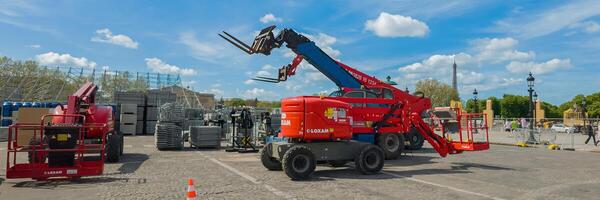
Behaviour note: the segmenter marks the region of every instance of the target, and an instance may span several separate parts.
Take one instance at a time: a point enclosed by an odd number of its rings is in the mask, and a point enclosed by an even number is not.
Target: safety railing
[[[19,123],[9,126],[9,130],[7,148],[6,174],[7,178],[43,178],[59,176],[80,176],[87,173],[97,174],[101,174],[105,157],[106,133],[101,136],[99,143],[93,144],[85,142],[86,131],[94,129],[106,129],[108,124],[102,123],[85,124],[85,116],[76,114],[72,115],[62,114],[64,115],[46,115],[41,118],[41,123],[37,124],[33,123]],[[78,130],[77,137],[74,148],[51,149],[48,142],[52,138],[47,138],[44,133],[47,127],[73,128]],[[66,153],[71,151],[74,154],[73,165],[67,168],[63,167],[52,168],[46,161],[49,154],[60,152]],[[81,118],[81,125],[77,124],[54,124],[48,119],[54,117],[65,117]],[[84,158],[89,154],[97,155],[100,158],[93,161],[89,161]],[[76,169],[86,167],[92,166],[96,169],[89,171],[82,170],[78,172]],[[27,154],[27,162],[22,161],[24,157],[23,154]],[[62,133],[60,137],[69,137]]]

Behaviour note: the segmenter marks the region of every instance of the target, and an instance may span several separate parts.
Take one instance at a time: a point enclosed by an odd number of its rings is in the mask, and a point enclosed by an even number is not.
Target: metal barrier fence
[[[492,142],[505,142],[525,143],[530,142],[531,133],[537,144],[556,144],[564,148],[589,148],[593,143],[584,144],[588,137],[588,134],[583,127],[583,120],[578,121],[570,120],[565,121],[565,120],[561,118],[544,119],[534,125],[533,129],[529,128],[529,123],[533,120],[525,118],[512,118],[504,119],[497,119],[489,124],[490,136]],[[600,120],[595,118],[585,120],[585,125],[591,125],[594,134],[599,135],[600,133],[599,129]]]

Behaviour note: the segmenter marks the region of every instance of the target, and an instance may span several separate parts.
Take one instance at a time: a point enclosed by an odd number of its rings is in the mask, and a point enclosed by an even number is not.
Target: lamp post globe
[[[526,80],[527,80],[528,87],[531,89],[534,87],[534,83],[535,79],[530,71],[529,75]]]
[[[477,113],[478,111],[478,92],[476,88],[475,88],[472,94],[473,94],[473,98],[472,99],[474,103],[474,113]]]

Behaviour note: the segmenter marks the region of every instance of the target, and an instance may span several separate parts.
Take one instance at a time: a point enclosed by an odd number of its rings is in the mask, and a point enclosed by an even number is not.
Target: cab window
[[[332,92],[329,96],[332,97],[341,97],[343,95],[343,91],[339,90],[337,91]]]
[[[366,92],[366,98],[379,98],[378,95],[372,92]]]
[[[364,98],[365,96],[364,92],[362,91],[353,91],[349,92],[345,94],[344,93],[344,97],[355,98]]]
[[[383,89],[383,98],[388,99],[393,99],[393,95],[391,90],[387,89]]]

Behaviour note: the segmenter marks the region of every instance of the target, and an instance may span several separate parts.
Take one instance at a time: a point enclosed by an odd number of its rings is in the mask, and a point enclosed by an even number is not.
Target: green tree
[[[562,117],[562,113],[566,110],[575,107],[580,108],[583,106],[582,104],[584,97],[586,101],[586,108],[588,116],[588,117],[592,118],[596,118],[600,117],[600,92],[596,92],[587,96],[582,95],[578,95],[569,101],[564,103],[560,105],[558,110],[560,111]]]
[[[231,107],[245,106],[246,104],[245,100],[244,100],[240,98],[233,98],[231,99],[225,100],[225,105]]]
[[[450,85],[446,84],[434,79],[429,79],[425,80],[421,80],[416,83],[416,91],[423,92],[425,96],[431,98],[432,106],[437,107],[449,106],[451,100],[460,100],[459,97],[458,92],[451,87]]]
[[[500,115],[505,118],[510,118],[527,117],[528,113],[529,105],[529,100],[527,96],[520,96],[507,94],[503,94],[503,98],[500,102],[501,112],[500,110]]]
[[[475,108],[475,103],[473,99],[469,99],[465,102],[465,106],[464,110],[469,113],[473,113],[476,111]],[[477,103],[477,112],[483,112],[483,111],[485,108],[485,100],[478,100]]]
[[[562,118],[562,113],[559,109],[559,107],[546,102],[542,102],[542,109],[544,110],[545,114],[545,118]]]

